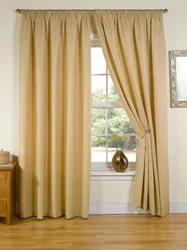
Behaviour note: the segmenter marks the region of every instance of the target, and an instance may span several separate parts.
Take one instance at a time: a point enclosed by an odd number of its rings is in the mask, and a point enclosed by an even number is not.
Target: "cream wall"
[[[19,75],[19,30],[20,16],[13,11],[17,8],[38,8],[84,9],[91,9],[108,8],[115,9],[146,8],[150,9],[161,8],[169,8],[169,13],[164,16],[164,20],[166,39],[167,50],[182,49],[187,49],[187,2],[184,0],[173,1],[169,0],[159,0],[155,1],[145,0],[138,1],[134,0],[89,0],[70,0],[66,1],[60,0],[34,0],[30,1],[22,0],[0,0],[0,90],[0,148],[10,150],[12,154],[18,154],[19,140]],[[170,189],[170,200],[183,203],[187,202],[187,144],[187,109],[171,109],[169,106],[169,81],[167,81],[168,117],[168,133],[169,137],[168,141],[169,155]],[[91,203],[123,203],[130,202],[132,198],[133,181],[92,181],[91,190]]]

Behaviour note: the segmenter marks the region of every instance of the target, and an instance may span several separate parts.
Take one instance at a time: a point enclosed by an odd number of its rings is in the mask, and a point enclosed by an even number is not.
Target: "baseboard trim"
[[[109,203],[91,203],[90,205],[90,209],[89,214],[147,214],[148,212],[138,208],[136,208],[134,204],[130,203],[111,203],[107,202]],[[187,213],[187,201],[171,201],[170,203],[170,207],[169,212],[172,213]]]
[[[148,212],[141,209],[136,208],[132,203],[91,203],[90,205],[90,209],[89,214],[144,214]]]
[[[170,213],[187,213],[187,201],[171,201],[170,204]]]

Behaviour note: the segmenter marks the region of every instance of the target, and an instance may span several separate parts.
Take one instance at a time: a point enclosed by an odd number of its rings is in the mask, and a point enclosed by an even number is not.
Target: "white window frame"
[[[91,162],[91,180],[96,181],[101,180],[133,180],[136,172],[136,162],[129,162],[129,166],[127,170],[123,173],[119,173],[114,170],[111,163],[95,162],[96,163]],[[122,103],[118,102],[105,103],[103,102],[92,102],[92,108],[123,108]],[[91,47],[101,47],[100,42],[97,37],[96,34],[92,34],[91,39]],[[110,74],[91,74],[97,76],[102,75],[106,76]],[[102,135],[100,133],[99,136],[106,136],[108,135],[106,133]],[[97,134],[92,134],[92,136],[98,136]],[[135,136],[135,134],[128,134],[126,135],[131,135]],[[108,83],[107,86],[108,88]]]

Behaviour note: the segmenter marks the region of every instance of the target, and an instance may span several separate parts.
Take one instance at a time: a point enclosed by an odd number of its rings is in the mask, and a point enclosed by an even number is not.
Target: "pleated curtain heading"
[[[20,198],[20,215],[24,218],[36,215],[39,220],[45,216],[58,217],[64,215],[68,218],[77,216],[88,218],[89,210],[91,151],[91,72],[90,68],[91,60],[90,55],[91,51],[90,36],[92,29],[91,24],[93,20],[110,71],[113,82],[131,122],[138,136],[138,142],[134,197],[134,202],[136,206],[149,211],[152,215],[164,216],[168,214],[168,174],[167,151],[166,91],[165,68],[165,44],[163,27],[162,12],[146,11],[23,11],[22,14],[20,47],[21,51],[21,82],[20,123],[20,147],[19,162],[21,171]]]

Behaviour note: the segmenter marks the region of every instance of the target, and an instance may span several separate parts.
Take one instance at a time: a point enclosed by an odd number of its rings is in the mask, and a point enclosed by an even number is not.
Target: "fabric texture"
[[[161,12],[133,11],[124,12],[122,11],[98,11],[94,13],[94,19],[98,34],[113,82],[131,122],[138,136],[137,166],[135,179],[134,196],[134,202],[136,206],[145,210],[150,210],[151,215],[166,216],[168,213],[169,204],[168,185],[168,171],[167,138],[166,87],[165,70],[165,40],[164,36],[162,14]]]
[[[90,42],[90,22],[89,13],[85,12],[61,11],[57,12],[47,11],[37,11],[27,12],[22,12],[21,35],[21,100],[20,121],[21,129],[19,162],[21,171],[20,198],[20,216],[24,218],[36,215],[39,220],[45,216],[58,217],[64,215],[68,218],[79,216],[88,218],[89,200],[90,176],[90,117],[91,101]]]

